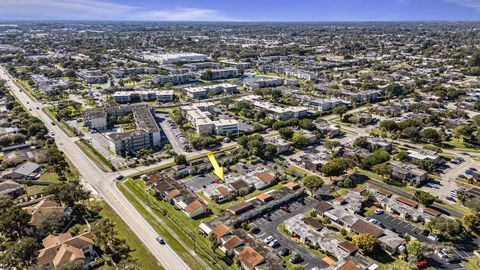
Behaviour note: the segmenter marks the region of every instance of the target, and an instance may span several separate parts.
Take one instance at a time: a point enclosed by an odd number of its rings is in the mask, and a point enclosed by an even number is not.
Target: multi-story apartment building
[[[136,126],[136,130],[112,133],[108,134],[109,146],[112,151],[118,154],[125,152],[136,152],[141,149],[148,148],[155,148],[161,145],[162,137],[161,131],[154,117],[154,109],[144,104],[137,105],[131,105],[108,108],[100,108],[87,111],[84,115],[84,122],[90,129],[105,130],[109,128],[109,119],[116,118],[132,113]]]
[[[184,73],[182,74],[177,74],[158,76],[154,76],[152,77],[152,81],[156,84],[163,85],[170,82],[174,84],[180,84],[189,83],[195,81],[195,74],[193,73]]]
[[[233,84],[224,83],[222,84],[211,85],[196,87],[189,87],[184,89],[185,92],[187,96],[193,99],[203,99],[207,97],[209,92],[213,92],[214,94],[223,93],[229,94],[238,93],[238,86]]]
[[[238,120],[230,119],[225,119],[211,120],[211,113],[213,110],[214,104],[210,102],[204,102],[182,107],[186,114],[186,117],[196,129],[198,134],[214,134],[224,135],[228,132],[238,132],[239,128]]]
[[[173,100],[174,95],[172,90],[167,90],[163,91],[119,91],[112,94],[112,98],[119,103],[128,103],[138,101],[148,101],[157,100],[163,102],[169,102]]]

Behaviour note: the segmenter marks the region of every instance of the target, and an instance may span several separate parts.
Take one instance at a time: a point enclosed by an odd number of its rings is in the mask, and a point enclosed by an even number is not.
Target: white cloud
[[[229,19],[215,10],[194,8],[190,7],[184,8],[179,7],[177,8],[161,10],[153,10],[135,6],[110,2],[106,0],[0,0],[0,18],[15,19],[75,19],[79,20],[83,19],[102,20],[158,20],[181,21],[204,21],[208,20],[215,21]]]
[[[451,3],[466,7],[471,8],[472,8],[476,9],[480,11],[480,0],[447,0],[445,1]]]

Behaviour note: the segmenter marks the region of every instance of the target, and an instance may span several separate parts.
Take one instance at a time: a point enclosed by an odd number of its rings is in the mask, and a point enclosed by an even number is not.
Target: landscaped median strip
[[[120,189],[139,211],[142,215],[151,217],[146,219],[155,227],[160,226],[168,232],[165,236],[167,243],[178,253],[176,249],[179,244],[182,249],[186,249],[183,254],[179,254],[185,261],[193,269],[236,269],[234,264],[228,265],[220,258],[214,258],[211,254],[211,249],[208,244],[203,243],[202,239],[197,237],[193,237],[181,227],[180,221],[174,222],[168,210],[166,214],[154,201],[151,208],[147,207],[148,200],[145,193],[130,181],[126,180],[125,183],[118,183],[117,185]],[[181,255],[186,256],[187,249],[189,254],[186,259]],[[195,250],[188,248],[192,246]],[[165,218],[159,218],[163,215]],[[169,237],[171,237],[171,241],[169,242]],[[165,235],[159,234],[163,237]],[[131,201],[132,199],[136,202]],[[152,216],[154,220],[151,219]]]
[[[179,241],[178,236],[173,236],[167,226],[161,224],[158,217],[154,214],[152,210],[145,206],[143,202],[127,187],[122,182],[118,182],[117,186],[122,193],[147,221],[175,252],[176,254],[180,256],[185,263],[192,269],[206,269],[200,266],[198,262],[185,247],[187,246]]]
[[[179,236],[182,238],[183,242],[189,244],[194,250],[199,257],[203,258],[205,262],[214,269],[237,269],[236,265],[232,259],[225,257],[223,252],[217,247],[213,253],[211,248],[211,244],[207,238],[199,234],[198,226],[200,221],[189,218],[187,216],[174,206],[164,201],[159,202],[156,198],[154,194],[150,194],[151,196],[152,209],[154,213],[163,220],[166,225]],[[149,200],[147,196],[145,183],[140,179],[130,179],[129,181],[125,181],[125,186],[129,188],[136,196],[146,204],[147,204]],[[154,193],[152,189],[150,193]]]
[[[105,172],[110,172],[114,170],[114,168],[110,161],[109,161],[103,156],[87,142],[85,140],[81,139],[76,141],[75,142],[75,143],[82,151],[91,160],[96,164],[98,168]]]
[[[76,131],[71,127],[64,121],[63,120],[59,121],[57,120],[55,116],[51,110],[45,107],[43,107],[42,110],[54,123],[56,123],[59,128],[69,137],[73,137],[77,136]]]

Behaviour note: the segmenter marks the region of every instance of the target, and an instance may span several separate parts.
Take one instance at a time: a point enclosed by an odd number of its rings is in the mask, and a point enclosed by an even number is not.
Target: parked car
[[[472,167],[468,169],[472,170],[470,171],[476,171],[474,172],[478,171],[477,168]]]
[[[462,174],[460,174],[459,176],[458,174],[458,178],[465,179],[467,179],[467,177]]]
[[[273,239],[269,244],[270,247],[274,247],[278,245],[279,243],[277,239]]]
[[[292,256],[289,260],[290,263],[294,264],[298,263],[302,261],[302,258],[300,254],[296,254]]]
[[[450,196],[446,196],[445,199],[453,202],[456,202],[455,198],[454,198]]]
[[[122,175],[118,175],[116,178],[116,180],[121,180],[125,177]]]
[[[415,263],[415,264],[417,268],[422,269],[428,267],[428,263],[424,260],[420,261],[419,261]]]
[[[252,229],[250,231],[254,234],[258,234],[261,230],[257,227],[252,227]]]
[[[285,205],[286,206],[281,206],[280,209],[283,210],[283,211],[288,213],[289,211],[290,213],[289,207]]]
[[[280,256],[286,256],[290,254],[290,250],[287,248],[285,248],[280,251]]]
[[[383,210],[379,208],[377,208],[376,210],[375,208],[374,214],[379,215],[383,213]]]
[[[269,235],[271,236],[268,236],[268,237],[264,239],[264,243],[268,244],[269,243],[274,239],[273,236]]]

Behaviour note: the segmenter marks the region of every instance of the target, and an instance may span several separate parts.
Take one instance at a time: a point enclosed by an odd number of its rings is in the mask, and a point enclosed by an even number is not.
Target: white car
[[[274,247],[278,244],[278,240],[277,239],[273,239],[269,244],[270,247]]]
[[[273,236],[269,235],[271,236],[268,236],[268,237],[264,239],[264,243],[268,244],[269,243],[273,240],[274,240]]]

